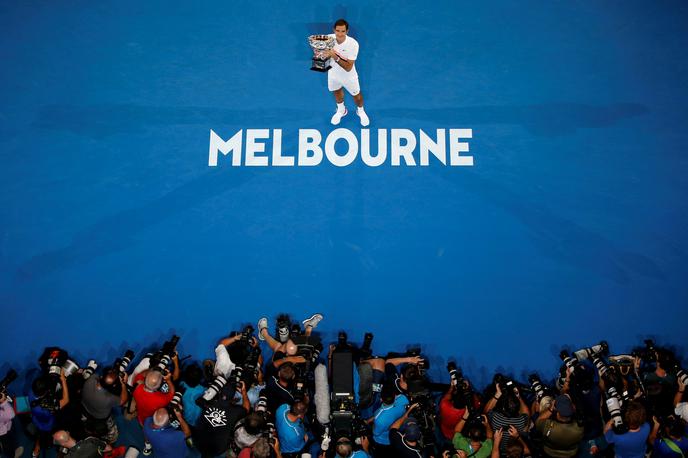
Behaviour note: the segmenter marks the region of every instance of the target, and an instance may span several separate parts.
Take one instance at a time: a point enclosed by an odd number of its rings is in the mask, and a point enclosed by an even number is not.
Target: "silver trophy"
[[[321,72],[327,72],[332,66],[328,65],[329,58],[325,52],[335,47],[335,38],[327,35],[310,35],[308,39],[309,44],[313,51],[312,65],[311,70]]]

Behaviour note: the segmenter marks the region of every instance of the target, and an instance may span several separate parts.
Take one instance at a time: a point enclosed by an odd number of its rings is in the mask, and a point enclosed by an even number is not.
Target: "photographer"
[[[292,364],[286,364],[281,366],[277,372],[277,376],[270,376],[267,381],[264,393],[267,398],[267,410],[273,414],[279,407],[284,404],[292,404],[295,400],[292,392],[294,383],[296,377],[296,373]]]
[[[201,383],[203,376],[203,370],[195,363],[185,367],[183,372],[182,379],[180,383],[180,387],[183,392],[182,401],[184,416],[188,424],[194,425],[199,417],[201,412],[200,408],[195,401],[204,393],[205,388]]]
[[[137,376],[142,378],[143,382],[138,384],[132,395],[136,403],[137,417],[140,424],[143,425],[145,420],[153,415],[155,411],[168,405],[174,396],[175,390],[173,383],[172,384],[173,373],[167,372],[165,375],[157,369],[150,369],[143,372]],[[176,354],[173,358],[177,367],[179,365]]]
[[[593,370],[588,366],[578,362],[568,374],[562,392],[568,393],[572,400],[578,417],[582,422],[584,430],[584,435],[579,454],[579,458],[589,458],[607,448],[603,435],[603,421],[600,408],[602,404],[602,392],[599,385],[595,383]]]
[[[546,456],[553,458],[570,458],[577,455],[584,432],[583,427],[574,421],[575,408],[569,396],[565,394],[560,394],[554,401],[550,409],[542,411],[536,423],[536,429],[543,439],[543,449]]]
[[[499,429],[509,429],[510,426],[514,426],[520,434],[528,432],[530,421],[529,408],[521,397],[517,387],[510,388],[503,392],[501,381],[495,381],[495,393],[485,406],[484,410],[487,415],[488,420],[493,431]],[[510,435],[501,442],[500,454],[504,454],[510,441]]]
[[[389,438],[391,446],[394,451],[394,456],[401,458],[427,458],[428,454],[423,449],[420,443],[421,435],[421,430],[414,418],[410,417],[410,413],[420,405],[417,404],[411,404],[403,415],[396,420],[390,427]]]
[[[688,455],[688,438],[686,428],[686,423],[680,417],[674,416],[670,416],[664,420],[663,425],[658,421],[657,417],[653,417],[653,428],[647,441],[652,444],[653,452],[652,454],[653,458],[682,458]]]
[[[82,389],[81,396],[81,403],[83,410],[84,418],[93,420],[104,428],[107,432],[104,438],[110,444],[116,442],[118,435],[118,429],[112,414],[113,408],[126,404],[129,398],[126,386],[126,373],[122,372],[118,372],[110,367],[101,377],[93,375],[86,380]]]
[[[465,458],[469,456],[473,458],[486,458],[491,456],[493,447],[493,432],[486,416],[482,415],[479,417],[480,421],[474,420],[469,424],[468,428],[467,435],[463,435],[463,430],[469,418],[467,410],[455,426],[455,431],[452,443],[460,458]]]
[[[147,418],[144,423],[143,428],[144,435],[147,443],[151,444],[153,450],[155,454],[156,458],[184,458],[187,454],[186,438],[191,437],[191,431],[182,414],[181,410],[175,409],[174,414],[179,424],[179,430],[171,425],[171,420],[169,411],[165,408],[158,408],[151,417]]]
[[[624,421],[628,428],[627,432],[620,434],[615,433],[613,429],[613,420],[610,419],[604,427],[605,438],[608,443],[614,445],[615,454],[617,458],[643,458],[646,448],[647,442],[651,429],[646,420],[646,411],[644,406],[638,401],[630,401],[625,411],[624,417]]]
[[[675,362],[673,354],[668,350],[660,348],[656,348],[654,354],[655,366],[654,371],[647,371],[642,374],[642,382],[645,388],[648,407],[652,414],[663,417],[673,414],[673,400],[676,389],[676,378],[673,374],[669,372]],[[639,358],[637,362],[637,368],[641,363]]]
[[[372,425],[374,444],[374,450],[376,458],[393,457],[394,453],[391,446],[389,433],[391,428],[395,421],[403,415],[409,404],[408,398],[402,394],[396,394],[396,390],[391,386],[387,385],[383,387],[381,397],[383,405],[376,411],[374,415],[369,421]]]
[[[36,438],[32,455],[37,457],[42,447],[49,447],[52,443],[52,433],[54,429],[56,421],[56,413],[65,407],[69,402],[69,393],[64,368],[59,371],[59,383],[61,395],[60,400],[54,399],[55,391],[54,393],[55,381],[53,377],[46,375],[42,375],[34,380],[29,398],[31,408],[32,422],[37,431]]]
[[[319,445],[316,441],[312,441],[306,431],[304,419],[308,409],[308,398],[303,398],[295,401],[292,405],[284,404],[277,409],[275,417],[275,424],[279,440],[282,453],[285,458],[294,458],[308,452],[313,456],[317,456],[319,452]]]
[[[454,429],[468,408],[462,396],[458,395],[458,391],[462,391],[464,387],[460,387],[452,383],[449,388],[440,401],[439,408],[440,429],[444,438],[448,440],[452,440],[454,433]]]
[[[248,414],[250,406],[245,383],[240,381],[239,384],[229,383],[223,386],[215,398],[210,401],[203,403],[202,411],[195,426],[195,445],[203,457],[213,457],[224,453],[231,449],[235,428],[238,422]],[[237,389],[241,393],[242,406],[233,404],[234,394]]]
[[[14,408],[6,393],[0,390],[0,456],[9,457],[21,456],[23,452],[23,447],[17,447],[17,442],[14,429],[12,431],[12,421],[15,416]]]

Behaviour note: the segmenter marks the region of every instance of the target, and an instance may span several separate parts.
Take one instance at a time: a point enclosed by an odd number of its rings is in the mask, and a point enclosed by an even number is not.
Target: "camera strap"
[[[672,440],[668,438],[665,438],[664,441],[670,449],[674,452],[678,454],[680,454],[681,458],[684,458],[685,456],[683,452],[676,443]]]

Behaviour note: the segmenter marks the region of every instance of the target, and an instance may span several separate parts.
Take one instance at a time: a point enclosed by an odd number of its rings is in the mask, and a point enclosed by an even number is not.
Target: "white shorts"
[[[328,72],[328,91],[335,91],[340,89],[343,87],[353,96],[359,95],[360,91],[360,87],[358,77],[357,75],[353,77],[339,78],[335,76]]]

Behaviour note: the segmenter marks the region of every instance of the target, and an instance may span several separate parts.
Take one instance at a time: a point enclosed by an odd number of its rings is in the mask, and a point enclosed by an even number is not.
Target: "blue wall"
[[[81,358],[111,359],[128,345],[138,349],[175,331],[182,336],[181,350],[200,358],[210,356],[214,341],[240,324],[288,310],[297,319],[319,310],[327,316],[319,328],[328,340],[345,327],[353,338],[373,330],[380,353],[421,342],[439,369],[453,355],[479,384],[498,367],[519,374],[525,370],[554,371],[560,346],[588,345],[604,338],[620,353],[650,334],[685,353],[688,203],[687,133],[688,107],[688,4],[679,1],[659,2],[354,2],[333,6],[331,2],[205,2],[201,4],[153,2],[2,3],[0,9],[0,293],[5,328],[0,338],[0,364],[28,368],[45,345],[61,344]],[[475,167],[365,167],[359,162],[347,168],[231,168],[227,160],[214,169],[207,166],[209,129],[226,138],[245,128],[282,128],[285,152],[294,152],[297,129],[313,128],[327,134],[333,105],[324,76],[311,71],[306,36],[324,30],[339,16],[347,17],[362,48],[357,63],[372,129],[472,128]],[[341,126],[357,131],[357,119],[351,114]]]

